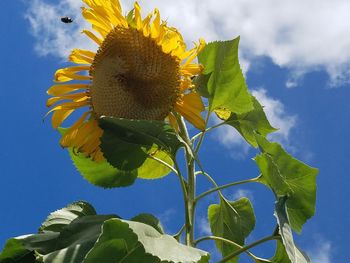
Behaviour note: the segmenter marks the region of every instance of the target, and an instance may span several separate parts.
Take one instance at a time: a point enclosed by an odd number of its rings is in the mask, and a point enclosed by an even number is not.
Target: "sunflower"
[[[173,126],[177,125],[174,114],[178,113],[199,129],[204,129],[204,121],[201,115],[204,108],[201,98],[195,91],[191,79],[202,71],[202,66],[192,62],[206,43],[202,40],[192,49],[187,52],[185,43],[180,33],[174,28],[168,26],[166,22],[161,21],[159,11],[155,10],[142,19],[140,6],[135,1],[134,8],[124,17],[118,0],[82,0],[88,7],[82,7],[82,15],[91,24],[94,31],[84,30],[82,32],[99,46],[97,52],[80,49],[73,49],[68,59],[76,65],[57,70],[55,74],[55,83],[61,83],[51,87],[47,93],[52,96],[47,102],[48,107],[53,107],[48,113],[52,113],[52,125],[56,129],[76,110],[84,107],[88,109],[66,132],[62,137],[60,143],[64,147],[71,147],[98,162],[105,159],[100,149],[100,141],[103,131],[98,124],[100,116],[109,116],[121,118],[145,120],[168,120]]]

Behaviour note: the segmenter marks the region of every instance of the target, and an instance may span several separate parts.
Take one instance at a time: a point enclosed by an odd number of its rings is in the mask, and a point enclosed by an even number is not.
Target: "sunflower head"
[[[174,118],[173,113],[177,112],[199,129],[204,129],[204,121],[200,114],[204,109],[201,97],[193,90],[192,77],[201,72],[202,66],[192,62],[204,45],[204,40],[187,52],[185,43],[180,33],[174,28],[168,27],[166,22],[160,20],[160,15],[157,8],[142,20],[140,6],[136,2],[134,8],[127,16],[123,16],[120,4],[115,0],[82,0],[89,7],[82,7],[82,13],[85,19],[92,24],[93,31],[83,30],[84,34],[99,45],[97,52],[79,49],[74,49],[68,59],[77,65],[57,70],[55,77],[55,81],[63,84],[54,85],[48,90],[48,94],[53,96],[46,102],[49,107],[56,105],[51,109],[53,128],[59,127],[64,120],[78,108],[84,107],[88,109],[67,131],[61,140],[61,146],[66,147],[72,147],[97,161],[103,160],[103,156],[99,148],[101,136],[103,132],[98,125],[100,116],[108,116],[121,118],[147,120],[162,120],[167,119],[172,123]]]

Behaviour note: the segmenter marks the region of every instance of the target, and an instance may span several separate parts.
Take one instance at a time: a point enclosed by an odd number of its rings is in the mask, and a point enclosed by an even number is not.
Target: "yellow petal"
[[[82,125],[81,126],[78,130],[77,135],[77,137],[74,143],[74,147],[80,148],[82,146],[88,141],[90,135],[94,130],[95,127],[94,122],[93,120],[89,120]]]
[[[99,16],[96,15],[93,11],[93,10],[82,7],[82,14],[85,19],[90,23],[93,25],[97,26],[97,27],[102,29],[106,32],[109,32],[112,28],[110,24]]]
[[[55,85],[51,86],[47,92],[48,95],[59,96],[68,93],[83,89],[89,89],[90,85],[86,84],[58,84],[60,85]]]
[[[173,113],[169,113],[168,117],[167,115],[167,119],[168,119],[171,126],[177,131],[179,131],[179,127],[175,116],[174,117]]]
[[[92,78],[89,76],[79,75],[75,73],[82,71],[87,71],[91,68],[88,66],[72,66],[74,67],[69,67],[57,70],[55,74],[55,82],[66,82],[72,80],[89,80]]]
[[[96,151],[92,154],[91,158],[96,162],[101,162],[105,160],[105,159],[102,152],[101,151],[99,147],[98,147]]]
[[[77,49],[73,49],[69,57],[69,61],[79,64],[92,64],[93,62],[94,56],[95,58],[96,53],[88,50]]]
[[[90,113],[91,112],[85,112],[67,131],[62,137],[60,141],[60,144],[64,147],[69,147],[74,146],[74,141],[76,137],[79,127],[82,125],[86,118]]]
[[[205,109],[202,101],[200,96],[196,93],[195,92],[191,92],[191,93],[185,95],[180,99],[176,102],[175,107],[176,111],[180,113],[183,117],[191,123],[197,128],[201,130],[205,130],[205,122],[202,116],[201,117],[201,112]]]
[[[193,83],[192,85],[192,80],[190,78],[186,78],[181,80],[179,88],[181,92],[182,93],[188,89],[194,87]]]
[[[152,14],[149,14],[143,21],[143,34],[146,38],[147,37],[150,35],[150,21],[152,17]]]
[[[200,52],[205,46],[206,44],[204,40],[202,39],[199,40],[199,45],[198,45],[194,48],[187,54],[190,56],[188,56],[184,65],[186,65],[192,62],[194,59]]]
[[[203,70],[203,66],[200,64],[186,64],[180,67],[180,73],[185,76],[192,76],[200,74]]]
[[[75,109],[90,105],[90,102],[88,101],[88,97],[86,97],[85,100],[84,100],[77,102],[66,102],[59,105],[50,110],[47,114],[48,114],[54,111],[61,110],[68,110]]]
[[[160,15],[158,9],[155,9],[154,11],[155,17],[151,25],[151,38],[156,39],[158,38],[160,31]]]
[[[52,125],[54,129],[57,129],[68,116],[74,112],[74,109],[70,109],[72,110],[65,110],[55,111],[52,116]]]
[[[142,26],[141,10],[141,9],[138,3],[136,1],[134,4],[134,20],[136,27],[137,30],[141,30],[143,25]]]
[[[92,32],[88,30],[85,30],[85,29],[81,32],[85,34],[99,46],[102,44],[102,39],[101,39],[98,37]]]
[[[48,99],[46,105],[47,107],[51,107],[54,104],[62,100],[70,100],[78,102],[79,101],[83,101],[88,99],[89,98],[86,93],[87,92],[79,92],[81,93],[76,93],[72,94],[62,95],[57,97],[53,97]]]

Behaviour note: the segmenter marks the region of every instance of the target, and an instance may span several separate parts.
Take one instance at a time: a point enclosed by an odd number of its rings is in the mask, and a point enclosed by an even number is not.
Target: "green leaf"
[[[123,222],[127,222],[129,226],[137,236],[138,240],[142,245],[146,253],[150,254],[158,258],[162,262],[199,262],[203,263],[205,262],[209,262],[209,255],[207,252],[178,243],[175,238],[169,235],[160,234],[159,232],[152,227],[148,225],[136,222],[123,220]]]
[[[273,128],[269,122],[264,112],[262,107],[258,101],[254,96],[251,96],[253,103],[254,109],[249,112],[241,114],[237,114],[229,112],[228,114],[228,118],[222,117],[225,119],[225,123],[234,127],[243,137],[248,143],[254,147],[257,147],[258,145],[256,138],[256,133],[264,137],[278,129]],[[220,118],[220,111],[216,111],[216,112]],[[221,114],[226,112],[221,111]]]
[[[277,244],[276,254],[273,259],[278,262],[286,262],[286,254],[291,263],[309,263],[310,261],[306,254],[303,252],[295,245],[291,228],[289,224],[289,220],[288,215],[286,209],[286,205],[287,197],[281,197],[276,201],[275,208],[275,216],[277,220],[279,228],[279,233],[282,238],[282,244]]]
[[[277,143],[273,143],[269,142],[261,136],[257,135],[256,138],[262,153],[254,158],[262,174],[259,180],[259,182],[264,184],[273,190],[277,199],[280,197],[287,196],[286,207],[290,222],[291,227],[297,232],[301,232],[302,227],[305,222],[314,215],[316,196],[316,178],[318,170],[309,166],[294,158],[283,150],[283,148]]]
[[[150,155],[154,154],[158,151],[164,151],[171,157],[175,158],[176,152],[184,144],[178,139],[178,135],[172,127],[164,122],[155,121],[132,120],[107,117],[100,118],[100,125],[104,132],[101,141],[101,148],[107,161],[115,167],[122,170],[132,170],[140,167]]]
[[[207,252],[180,244],[171,236],[161,233],[162,228],[156,218],[148,214],[142,214],[132,219],[136,221],[121,220],[115,215],[96,215],[92,206],[83,202],[76,202],[62,209],[50,214],[40,230],[39,234],[23,236],[8,241],[0,257],[0,263],[36,263],[35,254],[40,262],[49,263],[90,263],[101,262],[105,263],[124,262],[136,263],[140,262],[151,263],[157,263],[161,262],[168,263],[194,262],[209,263],[209,256]]]
[[[130,171],[122,171],[115,168],[109,164],[106,160],[98,163],[87,157],[83,154],[75,151],[71,148],[67,149],[72,160],[74,165],[81,175],[90,183],[96,186],[106,188],[123,187],[128,186],[133,184],[136,179],[138,174],[136,170]],[[63,136],[67,129],[60,127],[58,130]]]
[[[91,184],[105,188],[123,187],[128,186],[133,184],[136,179],[138,174],[136,170],[126,171],[120,170],[116,168],[109,164],[106,160],[98,163],[87,157],[81,153],[75,153],[72,149],[68,149],[69,153],[74,165],[84,178]]]
[[[78,201],[71,204],[63,208],[51,213],[45,221],[44,221],[39,229],[39,233],[50,232],[48,231],[58,232],[62,230],[66,226],[72,222],[76,218],[89,215],[96,215],[96,212],[93,206],[86,202],[82,201]]]
[[[172,170],[158,161],[151,158],[147,158],[143,164],[142,165],[142,166],[137,169],[138,178],[145,179],[158,179],[163,177],[169,174]],[[152,156],[166,163],[170,166],[174,166],[174,163],[172,159],[166,152],[157,150],[159,151],[154,152]]]
[[[277,246],[275,254],[270,260],[269,262],[276,263],[309,263],[311,262],[307,255],[297,247],[296,248],[296,254],[295,261],[291,261],[289,258],[285,248],[282,242],[281,241],[277,241]]]
[[[33,251],[31,251],[27,249],[23,245],[21,241],[14,239],[8,239],[6,243],[1,254],[0,255],[0,263],[34,263],[36,262],[35,257]]]
[[[151,214],[143,213],[132,218],[131,221],[133,221],[143,223],[151,226],[157,230],[160,234],[164,234],[164,232],[163,227],[158,218],[157,218]]]
[[[43,259],[44,263],[81,263],[85,257],[85,256],[91,249],[94,245],[101,232],[101,227],[106,220],[117,217],[114,215],[95,215],[93,216],[84,216],[74,220],[59,232],[50,232],[31,235],[24,238],[20,239],[27,249],[34,250],[41,254]]]
[[[199,53],[198,58],[199,61],[204,67],[203,75],[206,77],[201,77],[199,85],[201,94],[208,95],[210,111],[221,108],[225,108],[234,113],[241,114],[253,110],[253,104],[243,75],[239,64],[238,53],[239,37],[230,41],[216,42],[211,42]],[[206,79],[207,81],[205,86]]]
[[[255,226],[255,217],[252,205],[248,199],[244,197],[232,202],[230,202],[225,199],[221,197],[220,200],[220,204],[214,204],[209,206],[208,213],[208,217],[212,233],[216,236],[222,237],[226,239],[230,240],[240,245],[244,245],[245,239],[251,232]],[[239,249],[239,247],[219,241],[216,241],[216,246],[221,252],[224,257],[234,252]],[[228,261],[228,262],[233,263],[238,261],[238,256]]]

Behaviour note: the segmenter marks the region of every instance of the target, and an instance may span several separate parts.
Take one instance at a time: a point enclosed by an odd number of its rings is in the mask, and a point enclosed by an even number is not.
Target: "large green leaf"
[[[256,156],[255,160],[262,174],[259,181],[272,189],[275,194],[277,199],[284,196],[288,196],[286,203],[286,207],[290,222],[291,227],[297,232],[301,232],[302,227],[305,222],[314,215],[316,196],[316,178],[318,170],[307,165],[289,155],[278,143],[273,143],[269,142],[261,136],[257,135],[256,138],[262,153]]]
[[[146,159],[142,166],[137,169],[138,178],[145,179],[156,179],[161,178],[167,175],[171,172],[171,169],[169,168],[165,165],[154,159],[153,158],[157,158],[166,163],[170,166],[174,166],[174,162],[172,158],[165,152],[160,150],[157,150],[153,152],[152,158],[150,157]]]
[[[212,233],[216,236],[222,237],[226,239],[230,240],[240,245],[244,245],[245,239],[251,232],[255,226],[255,217],[252,205],[248,199],[244,197],[232,202],[228,201],[222,197],[220,199],[220,204],[210,205],[208,211],[208,216],[211,229]],[[216,245],[221,252],[224,257],[234,252],[239,249],[239,247],[225,243],[221,241],[216,241]],[[233,263],[238,261],[238,256],[228,261],[228,262]]]
[[[132,218],[131,221],[133,221],[143,223],[151,226],[156,229],[159,233],[164,234],[164,230],[163,227],[158,218],[157,218],[151,214],[146,213],[142,213]]]
[[[178,138],[178,135],[172,127],[164,122],[155,121],[132,120],[107,117],[100,118],[100,126],[104,131],[101,140],[101,148],[104,155],[108,162],[118,169],[125,170],[133,170],[142,166],[142,165],[150,155],[152,156],[159,151],[166,152],[170,157],[175,158],[176,152],[183,144]]]
[[[1,254],[0,255],[0,263],[33,263],[37,262],[34,255],[34,252],[25,248],[21,241],[14,239],[8,239],[6,243]]]
[[[51,263],[90,263],[101,262],[106,263],[125,262],[136,263],[140,262],[151,263],[164,262],[168,263],[195,262],[207,263],[210,259],[208,253],[179,243],[171,236],[162,234],[159,222],[154,216],[147,214],[142,214],[136,217],[132,221],[122,220],[114,215],[96,215],[92,206],[83,202],[76,202],[51,214],[44,223],[39,234],[28,235],[9,240],[0,256],[0,263],[34,263],[38,262]],[[151,227],[154,225],[158,228]]]
[[[202,75],[198,81],[200,93],[209,97],[209,106],[211,111],[217,109],[224,108],[234,113],[241,114],[253,110],[253,104],[243,75],[239,63],[238,54],[239,36],[237,38],[229,41],[211,42],[202,50],[198,56],[199,63],[200,63],[204,66],[203,77]]]
[[[166,166],[151,158],[147,158],[142,165],[142,166],[136,169],[128,171],[120,170],[109,164],[106,160],[99,163],[95,162],[81,153],[73,153],[71,149],[69,149],[71,158],[74,164],[77,169],[85,179],[94,185],[106,188],[121,187],[132,185],[137,178],[148,179],[156,179],[164,177],[172,171]],[[173,161],[169,155],[162,151],[156,151],[153,155],[153,157],[157,158],[167,163],[171,166],[173,166]]]
[[[106,160],[97,163],[88,157],[81,153],[77,152],[71,148],[67,148],[74,165],[81,175],[90,183],[97,186],[105,188],[123,187],[128,186],[133,184],[138,174],[136,170],[130,171],[125,171],[119,170],[110,165]],[[58,130],[62,136],[68,129],[60,127]]]
[[[306,254],[303,252],[295,245],[291,228],[289,224],[289,220],[286,208],[286,201],[289,199],[286,197],[281,197],[276,201],[275,208],[275,216],[277,220],[279,228],[279,233],[282,238],[282,248],[281,244],[277,244],[276,254],[273,259],[278,262],[278,260],[284,260],[286,253],[288,257],[292,263],[309,263],[310,261]]]
[[[309,263],[311,262],[307,255],[297,247],[295,247],[295,261],[291,261],[288,256],[286,249],[283,244],[282,241],[277,241],[277,245],[276,249],[275,254],[268,262],[275,263]],[[263,262],[265,261],[260,261]]]
[[[39,230],[42,233],[51,231],[56,232],[60,231],[69,224],[75,219],[79,217],[90,215],[96,215],[96,210],[88,203],[83,201],[79,201],[71,204],[63,208],[56,211],[52,212],[42,224]]]
[[[240,114],[236,114],[226,110],[222,109],[216,111],[219,117],[225,120],[225,124],[231,125],[243,136],[246,141],[254,147],[258,146],[256,139],[256,133],[260,134],[261,136],[266,137],[270,133],[276,131],[276,129],[272,127],[267,118],[264,112],[262,107],[255,97],[251,96],[253,103],[254,109],[246,113]]]
[[[136,179],[138,175],[137,170],[126,171],[120,170],[116,168],[111,165],[105,160],[98,163],[87,157],[81,153],[75,153],[72,149],[68,149],[69,153],[74,164],[77,169],[86,180],[92,184],[98,186],[105,188],[123,187],[128,186],[133,184]]]
[[[93,249],[89,253],[84,263],[104,262],[108,263],[121,262],[128,262],[132,263],[143,262],[147,263],[170,262],[208,262],[209,256],[207,252],[180,244],[171,236],[161,234],[151,226],[137,222],[116,219],[112,219],[105,222],[102,233]]]

